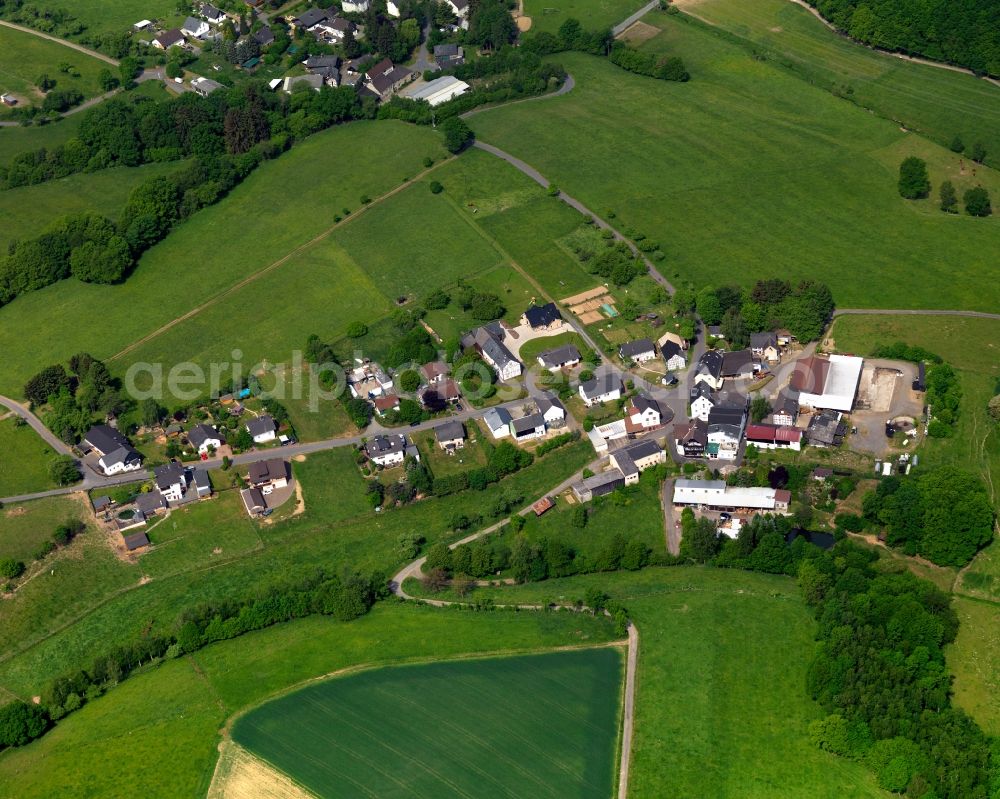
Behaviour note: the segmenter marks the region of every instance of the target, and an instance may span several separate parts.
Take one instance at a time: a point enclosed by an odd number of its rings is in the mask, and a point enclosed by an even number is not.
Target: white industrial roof
[[[817,408],[851,412],[863,368],[863,357],[835,355],[829,355],[829,368],[822,394],[801,393],[799,397],[800,404]]]
[[[425,100],[432,106],[436,106],[464,93],[470,88],[468,84],[452,76],[445,76],[421,85],[413,87],[401,92],[401,94],[415,100]]]
[[[709,481],[678,479],[675,483],[673,498],[674,504],[693,504],[723,507],[766,509],[774,509],[775,505],[776,490],[771,488],[753,487],[728,487],[724,481]]]

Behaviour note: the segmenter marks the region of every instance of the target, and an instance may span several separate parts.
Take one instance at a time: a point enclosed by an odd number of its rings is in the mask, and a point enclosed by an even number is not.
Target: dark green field
[[[523,657],[465,661],[372,670],[354,676],[319,683],[266,704],[235,722],[232,738],[321,797],[502,797],[611,797],[613,790],[622,675],[622,654],[612,647]]]

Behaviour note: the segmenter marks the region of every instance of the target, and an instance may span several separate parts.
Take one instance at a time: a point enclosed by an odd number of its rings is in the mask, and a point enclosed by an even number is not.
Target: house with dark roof
[[[635,484],[639,481],[640,473],[653,466],[666,461],[666,452],[653,440],[648,438],[630,444],[620,448],[611,453],[610,460],[611,464],[620,470],[624,477],[625,485]]]
[[[260,516],[268,509],[262,491],[257,488],[248,488],[241,490],[241,498],[248,514],[252,517]]]
[[[586,478],[572,486],[574,494],[579,502],[586,502],[598,497],[607,495],[622,487],[626,484],[624,475],[617,467]]]
[[[186,468],[178,462],[172,462],[154,468],[154,482],[159,492],[165,500],[176,502],[182,499],[188,484],[188,476]]]
[[[750,348],[751,352],[754,357],[772,362],[778,361],[780,357],[780,351],[778,345],[778,338],[775,332],[771,331],[750,334]]]
[[[707,422],[695,418],[682,425],[674,425],[674,439],[677,452],[685,457],[694,458],[704,457],[707,447]]]
[[[309,30],[315,26],[337,15],[337,10],[334,6],[327,9],[312,7],[290,19],[289,23],[294,30]]]
[[[212,5],[207,3],[201,4],[200,13],[211,25],[220,25],[225,22],[226,16],[224,12]]]
[[[433,53],[435,61],[440,69],[445,69],[459,66],[464,64],[464,50],[460,45],[454,44],[439,44],[434,47]]]
[[[499,379],[503,381],[511,380],[519,376],[522,372],[522,365],[504,344],[505,331],[500,324],[491,324],[476,329],[462,339],[463,349],[474,348],[495,371]]]
[[[225,441],[223,437],[214,427],[201,423],[192,428],[188,433],[188,439],[190,444],[195,447],[199,454],[206,454],[213,450],[218,450]]]
[[[161,50],[167,50],[172,47],[177,46],[182,46],[186,43],[184,35],[180,29],[172,29],[162,33],[152,40],[152,46]]]
[[[276,488],[285,488],[288,484],[288,465],[282,458],[273,458],[265,460],[252,462],[248,469],[248,481],[252,487],[260,489],[265,494]]]
[[[150,542],[148,536],[145,532],[136,532],[123,537],[124,544],[128,552],[131,552],[143,547],[149,546]]]
[[[747,418],[747,408],[745,403],[727,403],[716,404],[709,413],[708,422],[708,437],[707,452],[710,457],[728,460],[736,459],[743,436]]]
[[[724,380],[722,373],[724,354],[719,350],[708,350],[703,353],[695,367],[693,384],[704,383],[710,388],[716,390],[722,387]]]
[[[577,347],[571,344],[561,346],[539,353],[538,360],[539,365],[550,371],[555,371],[565,367],[572,367],[578,365],[581,360],[581,355]]]
[[[671,340],[669,340],[660,345],[660,352],[668,371],[674,371],[684,369],[687,365],[685,352],[681,345]]]
[[[546,425],[544,416],[537,412],[518,419],[511,420],[510,427],[511,433],[514,439],[519,442],[523,442],[537,438],[544,437],[546,430]]]
[[[724,353],[723,358],[721,372],[721,377],[726,378],[745,379],[753,376],[754,372],[754,363],[753,358],[749,349],[734,351]]]
[[[275,38],[272,29],[268,26],[264,26],[253,33],[253,38],[261,48],[265,48],[274,42]]]
[[[255,443],[264,443],[275,440],[277,431],[277,426],[274,419],[269,415],[265,414],[250,420],[246,424],[246,428]]]
[[[387,100],[400,88],[415,78],[417,74],[404,67],[393,65],[390,59],[386,58],[368,69],[366,73],[365,86],[383,101]]]
[[[155,515],[168,509],[168,501],[159,490],[140,493],[135,500],[135,507],[144,519]]]
[[[557,308],[554,303],[549,302],[541,306],[532,305],[521,315],[521,324],[529,326],[534,330],[548,330],[560,327],[562,323],[562,318]]]
[[[182,33],[189,37],[197,39],[201,39],[207,35],[211,29],[207,21],[190,16],[185,19],[181,29]]]
[[[621,359],[627,362],[643,363],[655,359],[656,355],[655,344],[649,339],[646,338],[624,343],[620,346],[618,352]]]
[[[616,375],[609,372],[605,372],[588,381],[581,383],[579,387],[579,394],[588,407],[605,402],[620,399],[623,388],[620,378]]]
[[[714,406],[720,402],[720,399],[716,392],[705,382],[699,382],[694,385],[690,394],[690,415],[707,423],[709,413]]]
[[[536,404],[539,412],[542,416],[547,426],[554,427],[561,427],[565,422],[567,412],[565,407],[559,399],[553,394],[546,393],[536,397]]]
[[[452,451],[463,448],[466,438],[466,434],[464,426],[461,421],[451,420],[434,427],[434,434],[438,444],[442,450],[448,451]]]
[[[389,466],[402,463],[408,453],[409,443],[404,435],[398,434],[378,435],[364,445],[365,451],[370,460],[374,463],[381,466]]]
[[[93,426],[83,438],[80,448],[85,454],[93,451],[99,455],[98,464],[107,476],[142,469],[143,456],[133,448],[129,441],[122,433],[106,424]]]
[[[792,426],[795,424],[799,409],[799,405],[797,397],[793,392],[782,392],[776,399],[772,411],[772,422],[777,425],[786,426]]]
[[[191,482],[195,487],[198,499],[210,497],[212,493],[212,484],[208,472],[202,469],[193,469],[191,472]]]
[[[630,434],[660,427],[670,422],[673,418],[673,411],[668,407],[642,391],[633,396],[625,412],[627,427]]]

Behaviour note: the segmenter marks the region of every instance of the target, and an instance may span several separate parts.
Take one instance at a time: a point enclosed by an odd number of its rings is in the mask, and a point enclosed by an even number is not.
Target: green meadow
[[[71,520],[87,520],[89,508],[83,505],[79,495],[51,497],[18,504],[7,505],[0,510],[0,559],[9,558],[30,563],[35,553],[44,542],[50,540],[57,526]]]
[[[658,268],[675,283],[718,284],[777,277],[793,280],[821,277],[831,285],[838,305],[856,307],[953,307],[993,310],[1000,302],[994,253],[1000,243],[1000,221],[937,213],[934,198],[912,204],[898,197],[898,164],[910,146],[931,154],[931,177],[935,185],[958,166],[952,154],[844,101],[705,29],[668,14],[653,11],[645,20],[664,30],[642,48],[682,55],[693,77],[689,83],[669,83],[623,72],[602,59],[571,52],[557,56],[577,81],[573,91],[557,99],[506,106],[478,114],[469,121],[479,138],[519,156],[602,216],[613,212],[619,229],[634,229],[660,244],[668,259]],[[994,173],[980,166],[977,179],[997,187]]]
[[[16,424],[16,416],[0,420],[0,452],[4,453],[0,459],[0,496],[11,496],[54,488],[55,484],[50,477],[48,470],[49,464],[56,454],[48,444],[29,426]],[[6,407],[0,404],[0,417],[6,413]]]
[[[322,798],[387,796],[401,790],[414,797],[465,797],[484,793],[492,795],[603,799],[613,793],[623,671],[622,654],[614,647],[496,659],[467,660],[378,669],[314,684],[261,706],[235,721],[232,739]]]
[[[609,621],[548,613],[504,613],[478,614],[435,610],[419,606],[381,603],[367,616],[345,625],[323,617],[310,617],[212,645],[191,656],[171,661],[135,676],[59,723],[55,729],[30,746],[0,753],[0,797],[30,799],[129,795],[156,796],[204,796],[212,776],[221,729],[234,714],[301,683],[346,668],[443,659],[456,656],[527,652],[567,645],[601,644],[613,637]]]
[[[0,127],[0,165],[6,165],[15,156],[21,153],[42,148],[51,148],[62,144],[76,135],[82,116],[78,114],[61,119],[56,122],[40,126],[20,127]]]
[[[899,121],[909,129],[921,132],[942,145],[949,146],[957,134],[968,148],[980,141],[987,147],[987,163],[1000,163],[1000,87],[970,75],[906,61],[896,56],[876,52],[834,33],[806,9],[786,0],[696,0],[679,4],[684,12],[745,40],[762,58],[790,69],[808,81],[885,118]]]
[[[532,21],[531,31],[546,31],[555,33],[566,19],[574,18],[582,22],[585,27],[594,29],[609,28],[624,20],[643,5],[642,0],[557,0],[527,0],[523,5],[525,15],[530,17]]]

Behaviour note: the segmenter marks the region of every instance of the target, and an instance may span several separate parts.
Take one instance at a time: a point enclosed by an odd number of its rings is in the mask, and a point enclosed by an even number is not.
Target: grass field
[[[464,797],[475,794],[602,799],[612,794],[621,697],[622,657],[616,649],[604,648],[521,657],[451,662],[373,670],[313,685],[263,705],[235,722],[232,739],[287,774],[320,797],[386,796],[401,791],[413,797]]]
[[[957,596],[952,602],[961,624],[956,641],[947,650],[947,661],[955,676],[953,701],[979,723],[986,733],[995,736],[1000,735],[1000,641],[994,633],[1000,626],[1000,604],[985,602]]]
[[[70,12],[73,18],[86,26],[88,34],[111,32],[120,33],[129,32],[133,24],[142,19],[174,21],[177,16],[177,4],[166,0],[84,0],[74,3]]]
[[[48,466],[55,454],[49,445],[28,425],[16,426],[14,417],[0,421],[0,452],[4,453],[0,461],[0,496],[11,496],[49,489],[56,486],[49,476]],[[6,408],[0,404],[0,417],[5,412]]]
[[[841,306],[950,307],[990,310],[1000,304],[994,265],[988,255],[1000,245],[1000,222],[929,212],[933,199],[913,205],[897,196],[898,160],[915,135],[841,100],[704,29],[664,13],[653,12],[645,19],[665,30],[643,48],[682,55],[694,78],[688,83],[673,84],[627,74],[601,59],[574,53],[560,54],[559,60],[574,76],[577,85],[569,95],[537,103],[506,106],[476,115],[469,121],[479,137],[523,159],[600,214],[614,210],[619,228],[631,227],[661,244],[668,257],[660,269],[672,281],[700,285],[778,277],[794,280],[824,276]],[[918,141],[911,146],[932,150],[932,179],[938,182],[957,161],[945,149]],[[979,177],[995,186],[996,175],[981,167]],[[628,124],[607,125],[615,117]]]
[[[73,667],[93,661],[95,641],[107,646],[153,630],[171,629],[185,607],[237,597],[323,566],[330,569],[391,570],[401,563],[397,541],[402,534],[417,531],[430,543],[459,537],[450,528],[451,519],[458,513],[474,516],[489,508],[501,492],[533,501],[544,487],[557,484],[593,459],[589,444],[581,442],[549,455],[484,492],[467,492],[377,514],[367,508],[360,475],[349,473],[345,455],[313,455],[293,467],[302,484],[305,512],[274,524],[260,524],[255,528],[261,544],[254,544],[244,513],[234,499],[229,513],[211,503],[227,503],[226,497],[202,504],[177,517],[178,530],[163,529],[163,550],[151,552],[134,565],[119,562],[103,543],[95,541],[83,559],[58,558],[43,580],[35,580],[11,602],[0,603],[0,686],[25,697],[35,694],[46,680]],[[151,556],[156,578],[145,575],[145,558]],[[156,541],[162,534],[154,528],[150,535]],[[216,541],[224,552],[215,554]],[[174,534],[178,543],[166,542]]]
[[[17,154],[44,147],[49,148],[62,144],[75,135],[82,119],[81,115],[75,115],[41,126],[19,127],[0,127],[0,164],[5,165]]]
[[[5,223],[0,229],[0,250],[5,252],[11,240],[32,238],[63,216],[89,211],[101,214],[115,221],[134,187],[144,180],[182,168],[179,163],[167,164],[153,164],[136,168],[119,168],[84,174],[79,174],[33,186],[29,186],[0,192],[0,211]]]
[[[688,567],[675,567],[630,573],[599,574],[500,589],[478,589],[477,594],[514,602],[572,602],[583,597],[587,587],[598,587],[625,604],[640,633],[635,726],[629,795],[639,797],[789,799],[885,797],[863,766],[822,752],[810,745],[806,732],[809,722],[822,714],[804,691],[806,670],[814,650],[814,621],[801,600],[794,579],[759,574]]]
[[[4,27],[0,31],[0,93],[10,93],[17,97],[21,105],[40,104],[44,95],[36,86],[37,79],[44,73],[55,82],[54,90],[79,89],[87,99],[102,92],[97,74],[110,65],[88,55],[34,35]],[[62,64],[72,65],[79,74],[79,78],[59,70]],[[4,106],[0,116],[9,116],[9,110]]]
[[[215,644],[190,657],[175,660],[126,681],[103,698],[67,718],[41,740],[25,748],[0,752],[0,796],[21,799],[138,795],[150,797],[205,796],[216,757],[219,731],[229,716],[303,681],[361,664],[374,665],[420,659],[446,658],[464,654],[527,651],[572,644],[600,643],[612,637],[609,623],[602,619],[586,619],[560,614],[468,614],[387,603],[378,606],[367,616],[349,624],[339,624],[319,616],[277,626],[230,641]],[[127,741],[128,757],[122,756]]]
[[[609,28],[622,21],[642,6],[641,0],[528,0],[524,5],[524,14],[532,18],[532,31],[546,31],[555,33],[566,19],[575,18],[587,29],[596,29]]]
[[[904,61],[896,57],[875,52],[831,31],[807,10],[785,0],[681,0],[677,5],[684,11],[747,40],[771,60],[792,69],[807,79],[887,118],[902,121],[909,129],[921,131],[946,147],[959,134],[968,148],[979,140],[986,145],[989,161],[1000,164],[1000,87],[967,75]]]
[[[0,558],[10,558],[28,563],[43,542],[50,540],[57,526],[71,520],[87,520],[86,509],[76,497],[56,496],[19,504],[6,506],[0,510]]]

